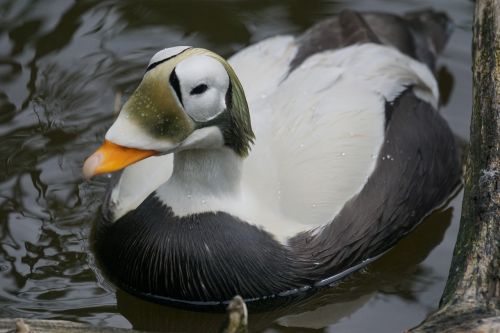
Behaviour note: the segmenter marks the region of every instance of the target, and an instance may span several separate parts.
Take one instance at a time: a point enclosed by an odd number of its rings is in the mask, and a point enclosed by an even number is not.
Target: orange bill
[[[103,145],[89,157],[84,161],[83,172],[84,176],[87,180],[96,175],[106,173],[117,171],[124,168],[129,165],[158,153],[158,152],[151,150],[144,150],[133,148],[124,147],[105,140]]]

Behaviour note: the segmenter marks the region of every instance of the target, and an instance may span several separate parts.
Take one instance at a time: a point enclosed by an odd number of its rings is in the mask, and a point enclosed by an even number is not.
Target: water
[[[5,0],[0,3],[0,317],[29,317],[72,320],[97,325],[168,331],[217,331],[224,318],[224,314],[198,313],[149,304],[114,289],[97,271],[87,241],[92,221],[99,204],[105,183],[103,178],[85,182],[81,175],[82,161],[97,147],[113,118],[114,103],[122,102],[140,80],[150,56],[163,46],[192,45],[205,47],[227,56],[245,46],[267,37],[282,33],[299,33],[312,24],[344,8],[401,12],[431,6],[445,11],[455,20],[457,27],[439,63],[438,70],[444,105],[442,112],[456,133],[467,139],[471,105],[471,87],[470,54],[473,2],[467,0],[387,1],[380,0],[334,1],[220,1],[216,2],[108,1],[67,1]],[[435,213],[387,255],[340,285],[326,289],[307,300],[271,311],[249,312],[253,331],[272,332],[400,332],[417,324],[436,308],[447,277],[452,252],[457,233],[462,197],[460,192],[443,211]]]

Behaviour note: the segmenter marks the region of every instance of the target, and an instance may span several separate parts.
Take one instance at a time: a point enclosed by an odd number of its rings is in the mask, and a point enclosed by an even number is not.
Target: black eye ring
[[[169,81],[177,96],[182,106],[184,106],[183,103],[182,94],[180,88],[180,83],[178,78],[176,74],[175,67],[169,78]]]
[[[208,88],[209,87],[205,84],[201,84],[197,86],[190,91],[190,95],[196,95],[204,93]]]

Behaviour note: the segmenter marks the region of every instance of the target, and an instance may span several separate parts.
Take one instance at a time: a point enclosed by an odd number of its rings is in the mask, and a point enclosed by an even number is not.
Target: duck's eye
[[[196,95],[204,93],[208,88],[209,87],[205,84],[201,84],[197,86],[190,91],[190,95]]]

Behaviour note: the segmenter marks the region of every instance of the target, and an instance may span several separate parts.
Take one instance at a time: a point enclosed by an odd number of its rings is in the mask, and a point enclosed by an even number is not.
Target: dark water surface
[[[468,138],[471,103],[470,49],[473,2],[467,0],[387,1],[380,0],[332,1],[199,1],[195,2],[143,1],[56,1],[2,0],[0,4],[0,317],[29,317],[73,320],[98,325],[169,331],[216,331],[224,318],[223,314],[197,313],[149,304],[114,289],[97,271],[88,243],[90,228],[104,189],[105,178],[84,182],[81,176],[82,161],[98,146],[113,118],[112,112],[117,93],[127,96],[138,83],[152,54],[165,46],[190,45],[205,47],[227,56],[252,43],[276,34],[299,33],[312,24],[344,8],[398,12],[431,7],[446,11],[456,21],[457,27],[439,63],[438,70],[444,105],[442,111],[454,131],[464,138]],[[252,330],[268,332],[400,332],[417,324],[436,308],[447,277],[458,226],[462,196],[460,192],[444,210],[435,213],[383,258],[338,286],[328,288],[305,301],[267,312],[249,313]]]

